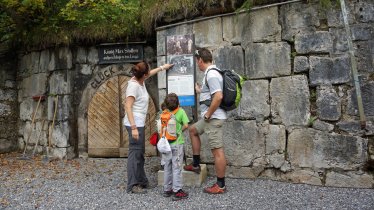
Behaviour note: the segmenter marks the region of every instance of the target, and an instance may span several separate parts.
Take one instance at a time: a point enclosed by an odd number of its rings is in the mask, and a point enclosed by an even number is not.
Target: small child
[[[176,127],[178,136],[176,140],[172,142],[170,142],[171,152],[172,153],[171,158],[164,158],[164,176],[163,197],[169,197],[173,195],[172,201],[175,201],[189,197],[187,193],[182,190],[183,183],[182,180],[182,170],[184,150],[183,151],[184,142],[184,138],[182,132],[188,128],[189,119],[187,115],[183,109],[179,107],[179,101],[178,97],[175,93],[171,93],[166,96],[164,102],[167,109],[171,112],[177,109],[179,110],[175,114],[176,123]]]

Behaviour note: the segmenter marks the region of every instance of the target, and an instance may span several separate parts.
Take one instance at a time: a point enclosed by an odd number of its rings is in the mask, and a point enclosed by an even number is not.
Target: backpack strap
[[[205,84],[210,90],[209,85],[207,79],[208,74],[210,70],[215,70],[219,72],[221,75],[221,70],[215,67],[208,69],[206,74],[204,78],[205,78]],[[212,100],[210,99],[211,100],[207,99],[209,100],[200,101],[199,104],[201,105],[203,104],[209,107],[211,103]]]

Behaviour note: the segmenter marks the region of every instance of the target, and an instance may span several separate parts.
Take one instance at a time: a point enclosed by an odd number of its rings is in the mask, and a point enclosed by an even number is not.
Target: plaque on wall
[[[139,62],[143,60],[143,45],[139,44],[132,44],[117,43],[113,44],[102,44],[98,46],[98,52],[99,64],[125,63],[128,63]]]

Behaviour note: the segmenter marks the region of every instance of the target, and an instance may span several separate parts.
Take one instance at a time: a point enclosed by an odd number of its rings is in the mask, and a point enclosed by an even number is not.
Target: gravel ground
[[[142,195],[126,194],[126,159],[88,159],[58,160],[47,162],[43,162],[41,157],[36,157],[30,160],[19,160],[20,154],[14,153],[0,156],[0,209],[107,209],[367,209],[374,210],[374,189],[335,188],[329,187],[321,187],[302,184],[293,184],[267,180],[231,179],[227,178],[226,184],[228,188],[227,193],[220,195],[210,195],[202,192],[202,187],[187,187],[184,189],[190,193],[189,198],[179,201],[173,201],[169,198],[162,197],[162,188],[158,186],[149,189],[147,194]],[[158,158],[146,158],[146,170],[151,183],[157,184],[157,168],[150,165],[157,165]],[[215,179],[210,176],[204,185],[211,184]]]

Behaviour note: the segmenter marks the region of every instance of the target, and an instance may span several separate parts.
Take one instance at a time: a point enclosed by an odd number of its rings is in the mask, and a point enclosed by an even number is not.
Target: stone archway
[[[91,157],[127,157],[128,149],[128,135],[126,130],[122,125],[122,119],[125,113],[124,106],[125,97],[124,92],[127,86],[127,82],[130,78],[131,63],[122,65],[111,65],[99,70],[88,84],[83,93],[78,111],[78,149],[79,155],[86,153]],[[156,155],[156,151],[154,147],[148,143],[147,139],[155,129],[154,123],[157,109],[153,100],[154,96],[150,96],[150,100],[146,123],[146,156],[151,156]]]

